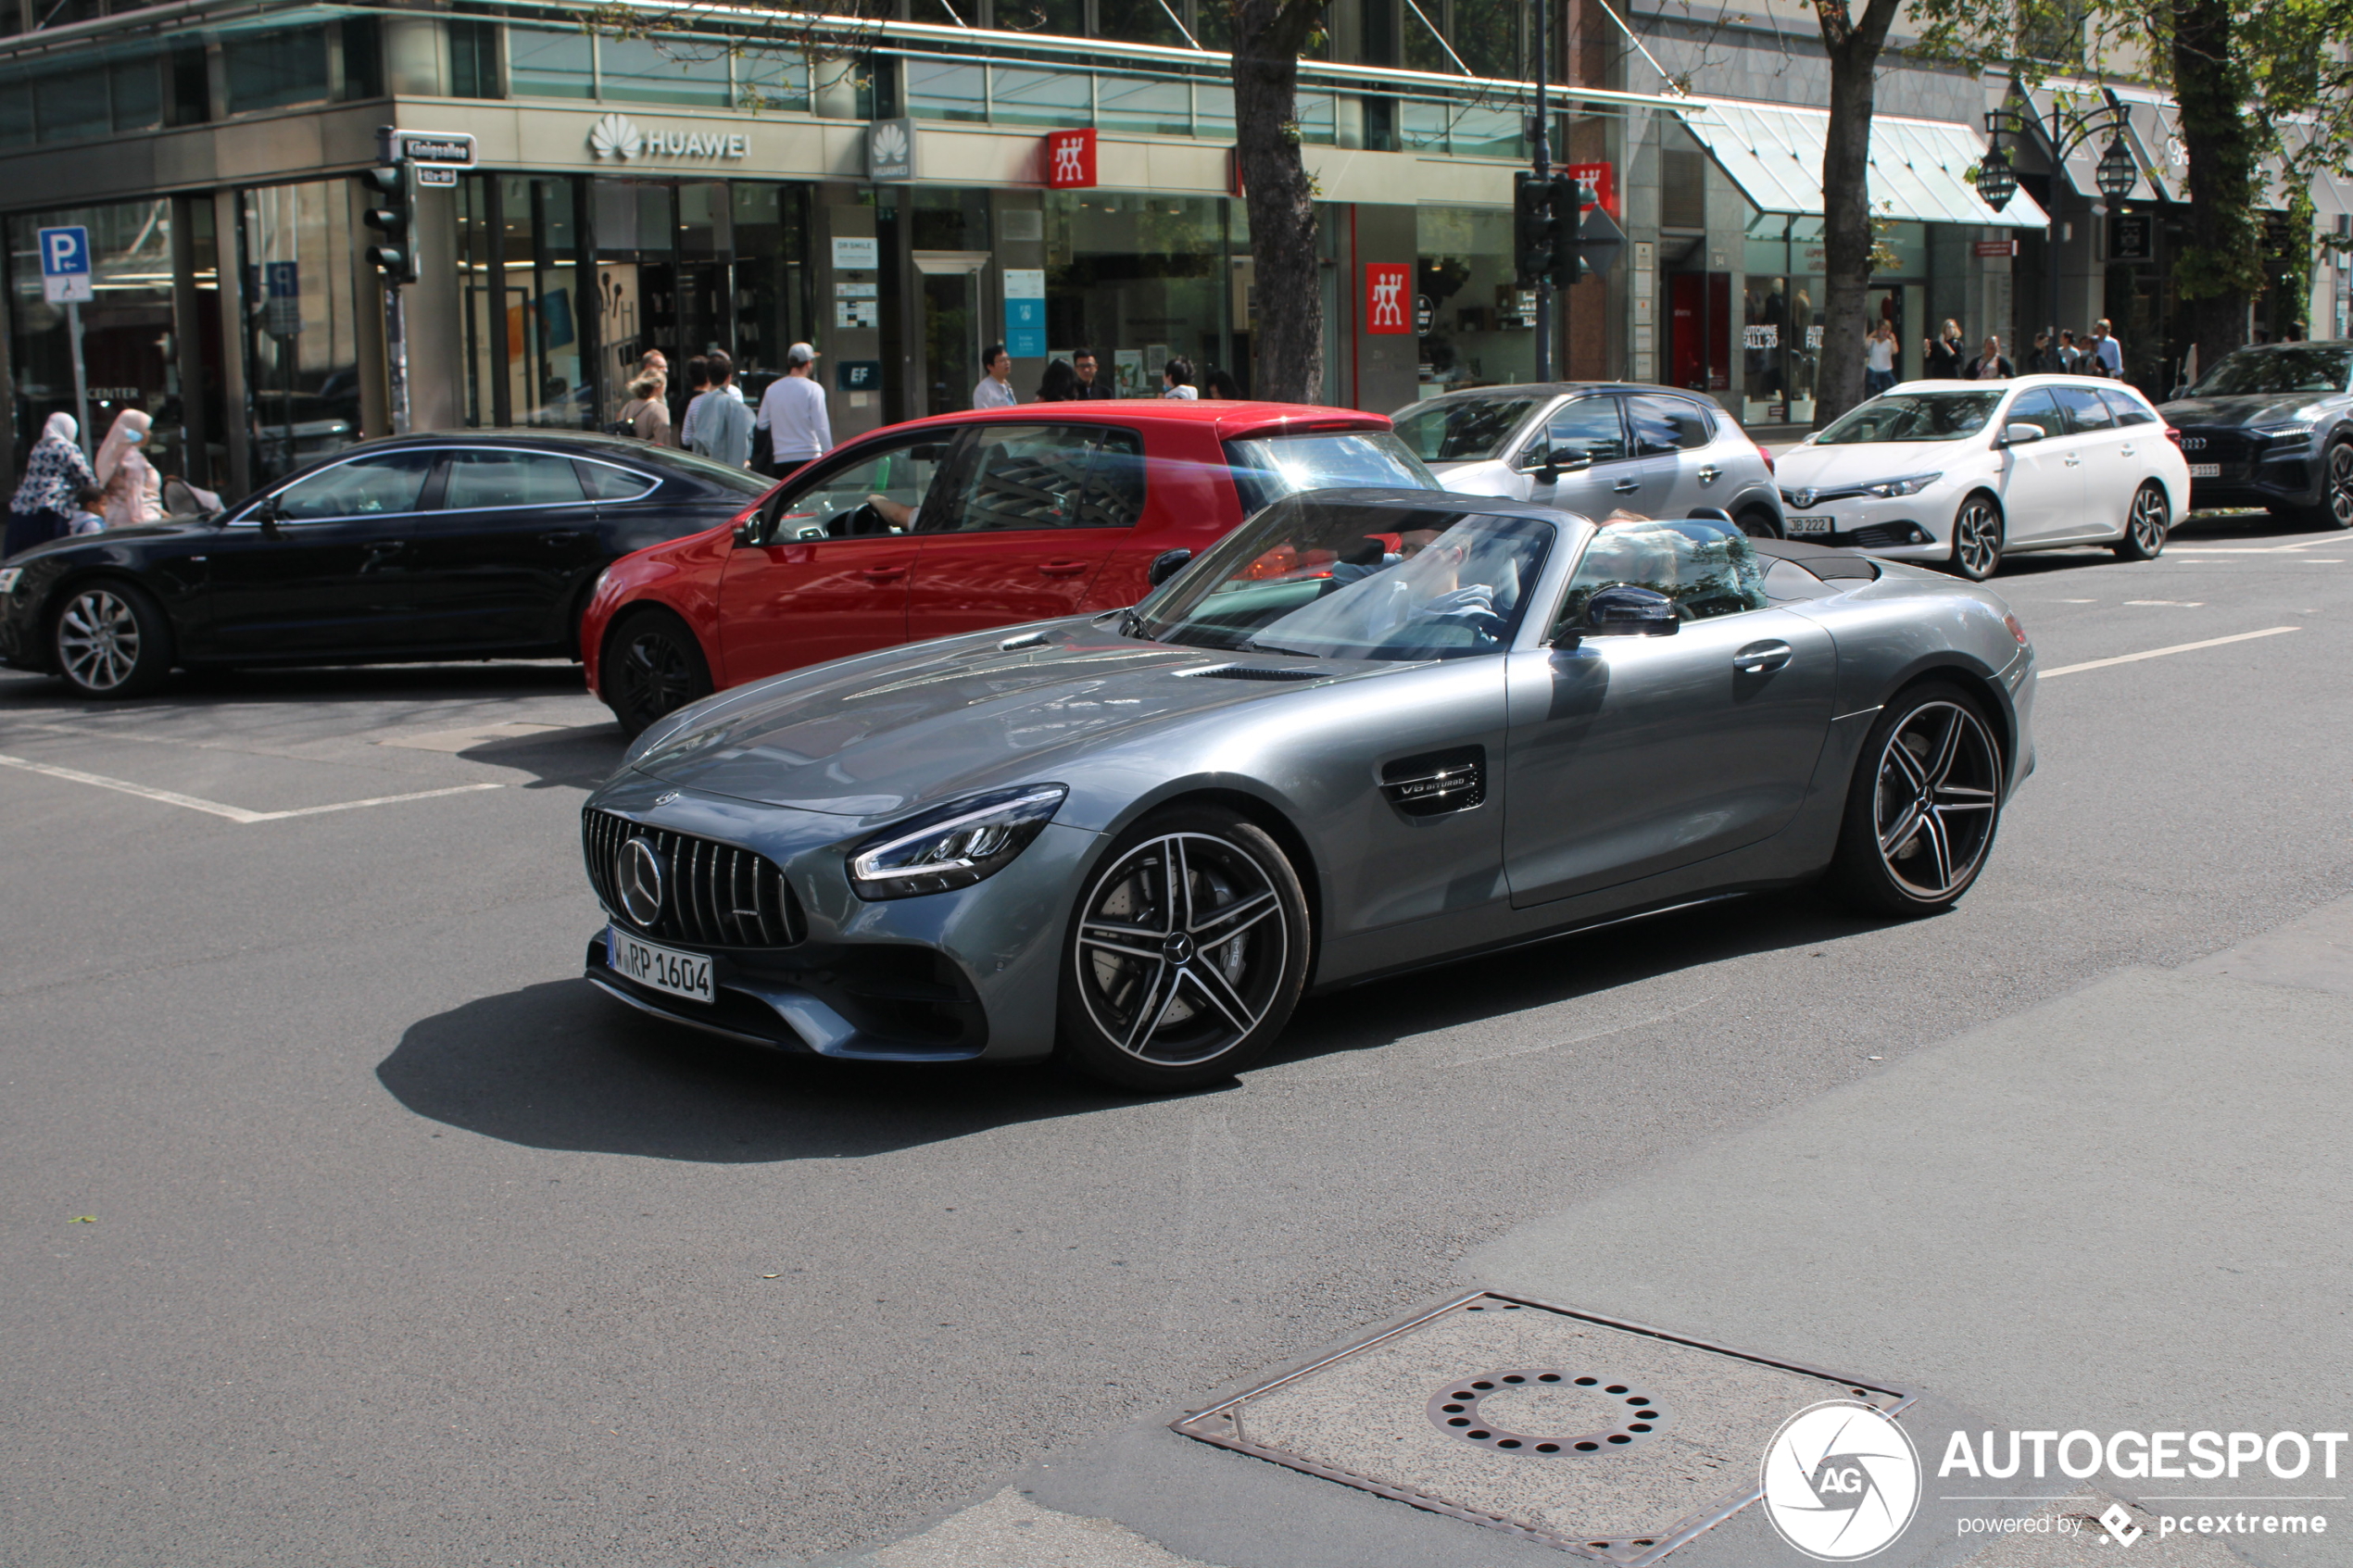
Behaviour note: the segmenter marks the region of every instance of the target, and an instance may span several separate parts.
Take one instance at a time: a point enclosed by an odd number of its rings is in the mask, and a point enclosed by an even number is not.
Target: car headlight
[[[23,569],[16,567],[0,568],[0,595],[9,594],[14,592],[23,574]]]
[[[2288,421],[2250,429],[2249,435],[2278,448],[2289,448],[2308,444],[2322,410],[2317,409],[2296,410]]]
[[[1941,471],[1903,477],[1863,486],[1867,493],[1881,498],[1893,498],[1916,495],[1943,479]]]
[[[853,849],[848,865],[852,890],[862,899],[882,900],[948,891],[975,884],[1013,861],[1052,819],[1068,792],[1064,784],[1045,783],[969,797],[896,824]]]

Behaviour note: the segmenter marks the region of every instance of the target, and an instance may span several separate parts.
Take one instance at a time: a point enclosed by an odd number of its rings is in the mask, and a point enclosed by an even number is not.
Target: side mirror
[[[1155,588],[1164,583],[1185,567],[1193,557],[1189,549],[1177,548],[1164,551],[1151,561],[1147,571],[1148,585]]]
[[[284,520],[285,515],[276,497],[272,496],[264,500],[255,510],[253,515],[263,536],[269,538],[280,538],[280,525]]]
[[[738,525],[733,532],[732,542],[735,548],[744,548],[751,546],[755,541],[757,527],[755,523],[748,522]]]
[[[1626,583],[1597,590],[1586,605],[1583,631],[1588,635],[1669,635],[1677,633],[1680,623],[1674,601],[1664,593]]]
[[[2041,426],[2020,422],[2006,424],[1999,444],[2003,447],[2030,444],[2044,440],[2046,433]]]

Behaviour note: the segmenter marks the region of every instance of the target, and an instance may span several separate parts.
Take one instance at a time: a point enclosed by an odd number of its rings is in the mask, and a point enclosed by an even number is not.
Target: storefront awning
[[[1982,135],[1968,125],[1881,116],[1871,122],[1869,195],[1874,215],[1888,220],[2020,229],[2045,229],[2049,220],[2022,189],[1997,213],[1981,199],[1968,177],[1984,153]],[[1821,167],[1829,120],[1828,111],[1710,99],[1697,101],[1705,111],[1683,115],[1687,129],[1761,213],[1822,215]]]

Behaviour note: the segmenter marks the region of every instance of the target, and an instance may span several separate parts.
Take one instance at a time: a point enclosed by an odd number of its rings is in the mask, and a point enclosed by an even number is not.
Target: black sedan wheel
[[[2308,521],[2314,526],[2353,531],[2353,441],[2340,440],[2328,446],[2322,459],[2322,494],[2319,504],[2310,510]]]
[[[1951,563],[1955,572],[1971,581],[1984,581],[1999,570],[2005,544],[2005,522],[1997,503],[1981,491],[1966,498],[1957,515],[1953,532]]]
[[[664,610],[642,609],[628,613],[608,636],[602,684],[610,705],[626,736],[634,737],[657,720],[714,690],[707,663],[696,637],[683,621]]]
[[[2128,560],[2147,560],[2160,556],[2170,532],[2170,508],[2162,487],[2152,482],[2144,484],[2134,497],[2124,535],[2109,547],[2120,558]]]
[[[1236,814],[1219,808],[1192,807],[1155,813],[1122,837],[1076,906],[1064,968],[1060,1029],[1064,1054],[1080,1070],[1125,1087],[1163,1092],[1192,1088],[1222,1080],[1253,1060],[1287,1024],[1303,985],[1310,935],[1303,896],[1289,860],[1267,833]]]
[[[150,693],[162,684],[171,667],[170,630],[162,610],[145,591],[128,583],[109,582],[86,585],[72,591],[52,621],[52,650],[57,671],[75,693],[86,697],[107,699],[133,697]]]
[[[1911,689],[1888,705],[1868,737],[1852,785],[1830,884],[1845,901],[1868,912],[1902,918],[1943,911],[1965,895],[1983,865],[1999,822],[2003,777],[2000,749],[1975,700],[1954,686],[1930,683]]]

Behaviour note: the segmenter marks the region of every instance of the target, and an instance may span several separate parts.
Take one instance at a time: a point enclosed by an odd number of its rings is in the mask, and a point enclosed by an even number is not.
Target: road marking
[[[2042,671],[2038,678],[2043,679],[2133,662],[2300,631],[2300,626],[2282,626],[2089,661]]]
[[[2150,599],[2122,601],[2126,606],[2147,607],[2192,608],[2202,608],[2205,601],[2179,601]]]
[[[257,823],[504,787],[497,783],[477,783],[418,792],[366,798],[277,811],[255,811],[147,785],[0,754],[0,764],[31,772],[87,784],[222,817],[240,823]]]
[[[2173,544],[2169,546],[2169,554],[2233,555],[2290,553],[2304,550],[2334,541],[2313,539],[2284,546],[2201,546]]]

